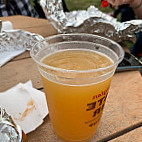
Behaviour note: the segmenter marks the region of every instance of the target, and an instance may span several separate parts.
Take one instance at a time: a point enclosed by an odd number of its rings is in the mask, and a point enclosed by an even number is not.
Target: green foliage
[[[34,0],[30,0],[31,5],[34,6]]]
[[[68,8],[70,8],[68,9],[72,11],[73,10],[81,10],[86,9],[91,5],[93,5],[102,11],[106,13],[112,12],[112,9],[110,7],[104,8],[101,7],[101,0],[65,0]]]
[[[126,41],[125,43],[126,47],[131,48],[133,45],[133,43],[129,41]]]

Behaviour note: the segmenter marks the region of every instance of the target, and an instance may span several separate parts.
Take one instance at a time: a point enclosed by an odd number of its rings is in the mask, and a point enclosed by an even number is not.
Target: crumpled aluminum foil
[[[0,51],[1,53],[5,51],[18,50],[24,49],[26,50],[30,50],[33,46],[37,42],[44,39],[41,35],[36,34],[32,33],[22,30],[9,30],[7,31],[2,31],[0,34]]]
[[[2,31],[0,34],[0,67],[4,65],[6,63],[15,57],[21,54],[27,50],[29,50],[39,41],[43,40],[44,38],[40,35],[32,33],[22,30],[5,30],[7,31]]]
[[[119,22],[114,18],[100,11],[96,8],[94,6],[90,6],[87,10],[81,10],[64,13],[63,10],[62,4],[62,0],[40,0],[40,3],[44,11],[46,16],[57,30],[58,30],[59,33],[75,33],[73,32],[80,33],[86,33],[95,34],[109,38],[115,41],[120,42],[127,40],[134,42],[136,41],[136,38],[135,33],[142,31],[142,20],[134,20],[122,23]]]
[[[20,127],[13,122],[11,118],[6,112],[3,108],[0,107],[0,142],[24,142],[22,135],[22,131]]]

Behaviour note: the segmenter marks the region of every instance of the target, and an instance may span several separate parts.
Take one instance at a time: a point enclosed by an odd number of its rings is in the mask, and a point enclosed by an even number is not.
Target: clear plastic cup
[[[95,134],[100,121],[103,110],[107,96],[111,81],[113,75],[117,66],[122,60],[124,56],[124,52],[122,48],[115,42],[106,38],[94,35],[88,34],[81,34],[78,33],[74,34],[64,34],[56,35],[49,37],[42,41],[37,43],[31,50],[31,56],[38,66],[39,71],[43,82],[44,90],[46,95],[47,103],[49,110],[49,114],[54,130],[58,137],[64,141],[73,142],[84,142],[89,140]],[[73,70],[62,68],[55,67],[50,65],[46,65],[42,60],[50,55],[55,53],[69,50],[80,51],[85,51],[94,52],[105,55],[108,58],[114,63],[105,67],[95,69],[83,70]]]

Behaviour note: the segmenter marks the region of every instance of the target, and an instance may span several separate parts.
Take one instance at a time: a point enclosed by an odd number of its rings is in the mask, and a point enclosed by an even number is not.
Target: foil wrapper
[[[0,67],[1,67],[9,61],[15,57],[23,53],[27,50],[29,50],[39,41],[45,39],[40,35],[32,33],[22,30],[2,30],[2,32],[0,32]]]
[[[3,108],[0,107],[0,142],[27,142],[27,138],[26,137],[19,126],[15,124],[11,118],[6,112]]]
[[[9,30],[7,31],[2,31],[0,34],[0,51],[1,53],[5,51],[16,50],[22,50],[20,49],[30,50],[33,46],[37,42],[44,39],[41,35],[36,34],[32,33],[22,30]]]
[[[102,12],[97,8],[93,6],[91,6],[86,10],[81,10],[69,12],[64,13],[63,10],[62,4],[62,0],[40,0],[40,3],[44,11],[47,18],[53,25],[57,30],[60,33],[86,33],[95,34],[106,37],[118,42],[122,42],[127,40],[130,41],[135,42],[136,40],[136,33],[142,31],[142,20],[134,20],[122,23],[119,22],[114,18]]]

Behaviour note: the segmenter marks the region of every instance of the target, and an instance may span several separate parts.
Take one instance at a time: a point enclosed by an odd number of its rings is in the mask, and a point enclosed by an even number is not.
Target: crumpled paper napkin
[[[25,52],[27,50],[25,49],[20,49],[22,50],[19,50],[15,51],[17,50],[13,51],[15,50],[11,51],[3,52],[2,54],[0,51],[0,67],[1,67],[9,61],[15,57]]]
[[[4,21],[3,23],[2,21],[2,26],[1,31],[8,30],[12,30],[13,28],[13,24],[9,21]]]
[[[43,120],[48,113],[48,111],[45,94],[42,92],[32,87],[32,82],[30,81],[26,82],[28,83],[22,84],[24,83],[19,83],[19,84],[4,92],[1,92],[0,95],[0,106],[6,109],[7,113],[10,114],[14,122],[20,126],[26,134],[34,130],[43,123]]]

